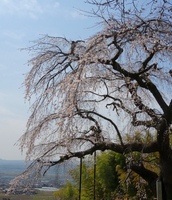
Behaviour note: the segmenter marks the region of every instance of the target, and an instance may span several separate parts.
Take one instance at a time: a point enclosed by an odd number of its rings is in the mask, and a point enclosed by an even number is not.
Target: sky
[[[94,26],[96,22],[91,18],[85,15],[81,14],[81,10],[88,10],[90,9],[89,5],[85,4],[83,0],[0,0],[0,79],[0,159],[13,160],[20,160],[25,158],[25,153],[22,153],[16,144],[18,140],[24,132],[26,127],[26,123],[30,113],[29,110],[30,104],[24,100],[24,87],[22,86],[25,76],[29,69],[27,62],[30,58],[30,57],[27,51],[21,51],[21,49],[26,48],[32,45],[32,41],[38,39],[44,35],[57,36],[63,36],[73,40],[86,38],[96,31]]]

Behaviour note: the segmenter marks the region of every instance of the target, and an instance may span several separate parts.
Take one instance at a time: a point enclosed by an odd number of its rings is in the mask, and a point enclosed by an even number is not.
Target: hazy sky
[[[79,9],[85,10],[88,6],[84,2],[84,0],[0,0],[0,78],[0,159],[24,159],[25,155],[20,153],[19,147],[14,145],[25,130],[26,122],[29,115],[29,104],[24,102],[24,87],[22,87],[22,83],[24,80],[24,75],[29,69],[26,64],[29,58],[28,52],[19,50],[21,49],[32,45],[31,41],[35,40],[46,34],[53,36],[64,36],[71,39],[85,38],[95,31],[95,28],[91,28],[95,23],[92,19],[80,14]]]

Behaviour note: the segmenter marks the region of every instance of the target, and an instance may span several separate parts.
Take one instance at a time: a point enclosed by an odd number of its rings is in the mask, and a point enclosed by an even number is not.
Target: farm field
[[[22,195],[24,194],[18,195],[5,195],[4,193],[0,193],[0,200],[57,200],[53,194],[55,192],[49,192],[39,191],[37,194],[33,195]]]

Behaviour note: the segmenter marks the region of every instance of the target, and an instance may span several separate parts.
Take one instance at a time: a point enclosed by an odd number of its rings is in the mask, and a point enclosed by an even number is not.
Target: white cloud
[[[22,40],[25,35],[26,34],[19,32],[21,31],[14,31],[6,30],[2,32],[3,35],[8,38],[15,40]]]
[[[79,19],[84,18],[82,19],[86,18],[80,11],[76,10],[72,10],[67,12],[66,13],[68,17],[77,18],[81,18]]]
[[[49,1],[46,3],[42,0],[0,0],[0,12],[1,16],[3,14],[25,16],[29,16],[30,18],[37,19],[39,15],[44,14],[42,13],[49,12],[50,10],[46,8],[49,8],[51,5],[51,8],[56,9],[59,7],[59,3],[57,2],[51,1],[53,2]]]
[[[69,2],[69,5],[64,3],[59,4],[58,0],[0,0],[0,15],[11,15],[28,17],[33,19],[37,19],[42,16],[49,15],[57,15],[70,19],[76,19],[87,18],[83,14],[78,8],[74,8],[72,5],[72,2]]]
[[[14,15],[23,14],[27,14],[31,17],[35,18],[36,17],[36,13],[40,13],[42,10],[37,1],[38,0],[1,0],[0,3],[0,14],[7,14],[11,15],[16,14]]]

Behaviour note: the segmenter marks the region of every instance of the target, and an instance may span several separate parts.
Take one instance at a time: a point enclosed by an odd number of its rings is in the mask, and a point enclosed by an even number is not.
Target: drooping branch
[[[100,114],[94,111],[82,110],[84,109],[80,110],[78,114],[92,114],[101,118],[108,122],[110,122],[112,124],[116,131],[119,139],[122,146],[124,145],[121,134],[116,124],[109,118],[107,118],[107,117]]]
[[[143,104],[141,97],[137,94],[137,90],[133,83],[132,83],[131,79],[126,79],[126,85],[130,93],[133,100],[134,100],[134,104],[142,111],[147,113],[150,116],[155,119],[157,118],[155,113],[153,109],[148,108],[147,106]]]
[[[109,98],[113,100],[113,102],[112,103],[108,103],[106,106],[106,107],[111,106],[113,106],[113,110],[117,110],[116,111],[118,115],[118,108],[120,108],[124,111],[129,114],[132,119],[132,122],[130,122],[134,125],[132,126],[145,126],[149,128],[152,127],[156,127],[157,123],[157,121],[153,120],[138,120],[137,118],[137,114],[143,113],[141,112],[143,111],[138,112],[140,111],[132,111],[124,106],[122,101],[119,99],[113,98],[112,96],[106,95],[106,98]],[[155,119],[155,114],[154,117]]]

